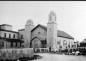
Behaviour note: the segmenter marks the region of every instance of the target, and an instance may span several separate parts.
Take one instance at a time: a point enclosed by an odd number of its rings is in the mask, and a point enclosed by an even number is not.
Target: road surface
[[[86,61],[86,56],[79,56],[67,55],[54,54],[44,53],[39,53],[38,55],[42,56],[42,58],[34,60],[31,61]]]

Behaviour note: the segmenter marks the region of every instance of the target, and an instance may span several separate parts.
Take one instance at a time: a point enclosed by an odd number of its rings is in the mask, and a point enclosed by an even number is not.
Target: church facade
[[[24,39],[24,46],[26,47],[30,47],[35,49],[38,48],[36,49],[41,48],[47,48],[51,50],[52,51],[56,51],[63,50],[67,48],[72,48],[72,46],[74,43],[74,38],[65,32],[60,30],[58,30],[58,26],[56,18],[56,14],[54,12],[50,12],[49,16],[49,20],[48,21],[47,26],[46,26],[39,24],[36,26],[33,25],[33,21],[31,20],[29,20],[26,22],[25,29],[22,29],[18,30],[19,34],[19,38],[23,37],[22,38],[23,41]]]
[[[57,22],[58,22],[56,19],[56,14],[54,12],[50,12],[49,16],[49,20],[48,21],[47,26],[46,26],[39,24],[36,26],[35,27],[32,20],[27,20],[26,24],[24,29],[17,30],[19,31],[17,32],[12,30],[12,26],[7,24],[4,24],[0,25],[0,47],[3,46],[5,47],[3,48],[10,48],[10,47],[14,48],[19,47],[19,48],[23,46],[23,47],[30,48],[38,49],[42,48],[40,49],[44,48],[42,49],[46,48],[52,51],[56,51],[63,50],[67,48],[72,48],[72,45],[74,45],[74,38],[65,32],[60,30],[58,30],[58,26]]]

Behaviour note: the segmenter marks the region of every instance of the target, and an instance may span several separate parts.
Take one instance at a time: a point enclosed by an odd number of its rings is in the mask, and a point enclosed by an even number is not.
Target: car
[[[75,55],[80,55],[80,53],[81,52],[77,51],[76,50]]]
[[[75,55],[75,52],[72,52],[72,55]]]
[[[69,53],[69,55],[72,55],[72,53]]]

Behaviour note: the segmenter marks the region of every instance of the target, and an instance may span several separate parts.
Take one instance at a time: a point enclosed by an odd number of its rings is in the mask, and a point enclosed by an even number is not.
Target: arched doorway
[[[47,43],[46,39],[44,40],[41,39],[37,37],[34,37],[31,41],[31,46],[34,50],[34,52],[48,52],[49,49],[47,47]]]
[[[31,42],[31,46],[34,50],[36,52],[40,52],[39,48],[43,47],[42,46],[41,41],[39,38],[36,37],[32,39]]]
[[[41,48],[41,41],[37,38],[35,38],[32,42],[32,48]]]

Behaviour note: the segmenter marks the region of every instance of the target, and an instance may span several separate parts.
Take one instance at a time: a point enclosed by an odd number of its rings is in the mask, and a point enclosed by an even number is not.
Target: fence
[[[6,59],[4,58],[9,59],[15,59],[26,56],[31,57],[33,57],[34,53],[33,48],[28,48],[16,49],[12,48],[14,49],[0,49],[0,56],[3,60],[3,58]]]

